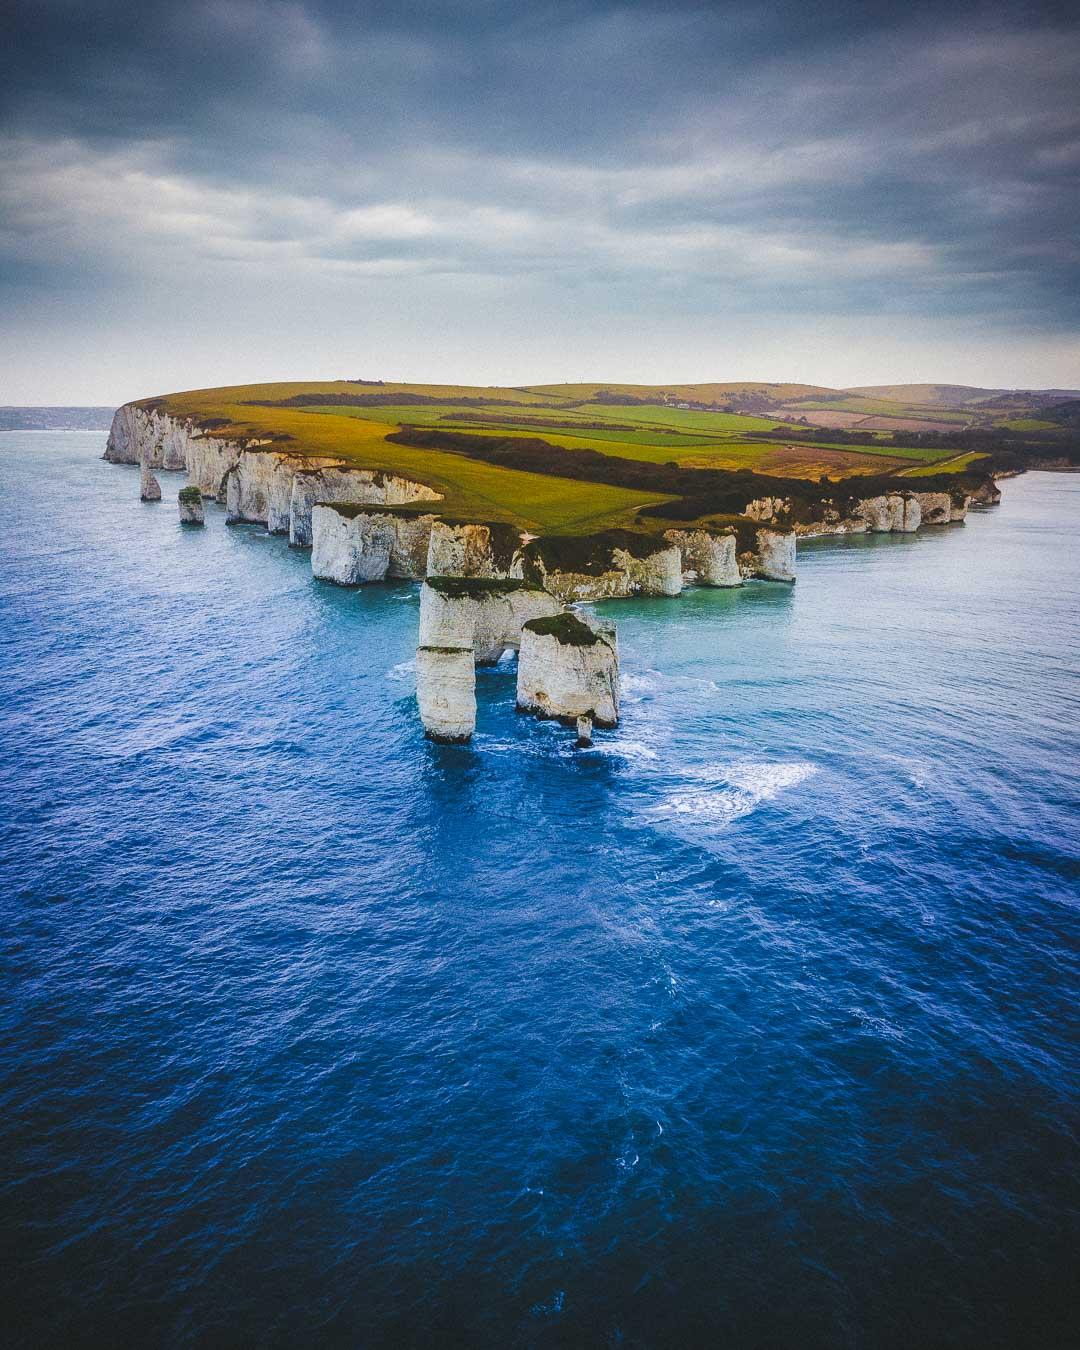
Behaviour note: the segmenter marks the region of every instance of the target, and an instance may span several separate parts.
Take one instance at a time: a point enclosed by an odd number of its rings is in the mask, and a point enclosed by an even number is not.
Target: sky
[[[174,390],[274,379],[374,378],[482,384],[598,380],[652,383],[754,379],[844,385],[925,381],[1028,388],[1080,385],[1080,11],[1076,3],[678,3],[300,0],[6,0],[0,73],[0,403],[112,403]]]

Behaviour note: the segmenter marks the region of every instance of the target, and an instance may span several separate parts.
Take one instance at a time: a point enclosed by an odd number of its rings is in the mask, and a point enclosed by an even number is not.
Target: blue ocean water
[[[512,666],[480,675],[480,733],[469,749],[423,741],[411,694],[418,593],[410,584],[345,591],[312,581],[308,557],[210,507],[205,531],[178,527],[171,474],[160,506],[139,503],[136,471],[102,464],[100,435],[5,434],[0,439],[3,641],[0,683],[3,981],[0,1127],[9,1344],[195,1346],[1057,1347],[1070,1343],[1071,1281],[1078,1229],[1076,1004],[1080,767],[1080,476],[1036,474],[1006,483],[1001,508],[919,537],[819,541],[800,547],[800,583],[607,605],[619,628],[626,692],[624,725],[581,754],[565,730],[514,715]]]

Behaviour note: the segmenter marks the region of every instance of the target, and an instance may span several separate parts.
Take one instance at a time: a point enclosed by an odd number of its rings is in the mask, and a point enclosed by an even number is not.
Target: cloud
[[[396,283],[402,312],[415,312],[433,278],[454,279],[462,326],[483,325],[492,283],[509,296],[576,292],[592,323],[611,310],[697,323],[704,312],[772,317],[779,333],[812,315],[971,318],[1011,342],[1020,331],[1067,335],[1080,330],[1080,268],[1075,241],[1079,118],[1080,26],[1049,5],[958,4],[945,16],[933,5],[646,4],[558,1],[518,9],[482,0],[456,4],[257,0],[146,1],[137,15],[109,0],[41,0],[15,6],[0,77],[4,132],[0,155],[0,264],[6,296],[21,309],[97,293],[126,298],[132,320],[162,292],[207,291],[237,307],[268,280],[295,305],[323,277],[364,304],[377,284],[382,305]]]

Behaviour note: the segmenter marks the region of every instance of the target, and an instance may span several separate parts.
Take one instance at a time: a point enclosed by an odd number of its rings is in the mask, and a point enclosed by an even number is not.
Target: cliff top
[[[804,424],[811,404],[845,401],[844,393],[807,386],[753,383],[653,386],[609,384],[478,387],[344,380],[221,387],[143,399],[141,406],[195,422],[205,437],[231,439],[315,462],[327,458],[424,483],[443,495],[434,513],[448,521],[483,522],[545,536],[593,535],[610,530],[656,535],[668,523],[738,518],[749,500],[771,494],[813,502],[865,479],[865,493],[898,473],[966,471],[981,451],[959,453],[941,434],[927,442],[923,433],[829,430]]]

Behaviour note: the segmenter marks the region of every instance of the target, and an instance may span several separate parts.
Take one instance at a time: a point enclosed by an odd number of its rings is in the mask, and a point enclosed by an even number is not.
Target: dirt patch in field
[[[786,445],[777,447],[766,454],[756,467],[757,471],[772,475],[805,478],[817,478],[824,474],[832,476],[856,473],[885,473],[896,467],[910,467],[911,460],[889,455],[870,455],[854,450],[836,450],[813,446]]]
[[[858,425],[865,425],[870,420],[865,413],[840,410],[828,411],[793,408],[782,408],[780,412],[793,418],[804,418],[807,424],[828,429],[844,429]]]
[[[868,416],[859,422],[859,429],[870,431],[878,430],[885,431],[931,431],[940,432],[955,431],[959,429],[956,422],[885,416]]]

